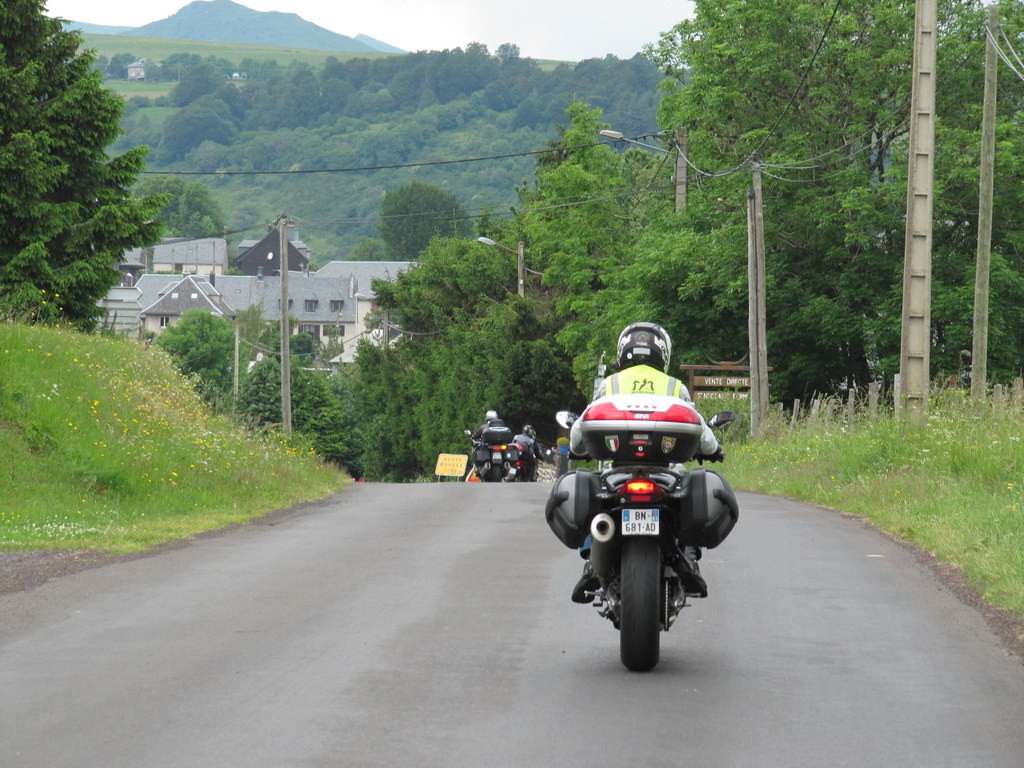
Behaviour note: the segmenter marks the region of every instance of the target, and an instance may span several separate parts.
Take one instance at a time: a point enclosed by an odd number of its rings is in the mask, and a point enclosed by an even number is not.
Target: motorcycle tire
[[[624,537],[621,558],[620,658],[624,666],[633,671],[648,671],[658,663],[660,648],[660,582],[661,568],[659,544],[657,538],[643,537]]]

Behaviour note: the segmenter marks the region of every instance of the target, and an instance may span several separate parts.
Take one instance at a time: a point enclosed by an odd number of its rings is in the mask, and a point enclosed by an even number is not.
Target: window
[[[305,299],[305,311],[310,312],[315,312],[319,301],[313,299]]]
[[[162,329],[168,327],[171,323],[171,318],[167,316],[159,316],[159,327]]]
[[[343,302],[342,300],[330,300],[330,312],[339,312],[342,310]]]

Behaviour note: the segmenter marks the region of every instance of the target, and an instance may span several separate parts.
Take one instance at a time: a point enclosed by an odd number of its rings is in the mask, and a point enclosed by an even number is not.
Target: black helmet
[[[671,340],[667,332],[661,326],[646,322],[629,324],[621,333],[617,344],[616,361],[619,368],[623,369],[636,365],[647,365],[667,371],[671,355]]]
[[[530,438],[536,439],[536,431],[530,424],[524,426],[523,432]]]

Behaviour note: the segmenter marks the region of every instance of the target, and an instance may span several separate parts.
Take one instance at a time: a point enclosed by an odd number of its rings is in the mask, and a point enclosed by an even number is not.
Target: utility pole
[[[233,397],[233,404],[237,404],[239,388],[239,373],[240,351],[240,326],[236,315],[235,321],[234,336],[234,354],[233,377],[233,387],[232,391]]]
[[[688,200],[688,170],[687,166],[688,146],[688,135],[685,128],[681,128],[676,131],[675,142],[676,151],[675,166],[675,213],[678,214],[687,208]]]
[[[975,399],[983,399],[987,393],[987,348],[989,325],[989,293],[992,221],[993,217],[993,191],[997,81],[997,55],[995,43],[999,29],[999,10],[997,4],[988,7],[988,35],[985,69],[980,174],[978,230],[971,373],[971,396]]]
[[[287,216],[283,213],[277,221],[279,232],[281,288],[280,311],[280,328],[281,344],[280,348],[281,370],[282,432],[287,437],[291,436],[292,426],[291,399],[290,364],[290,347],[288,285],[288,257]]]
[[[525,296],[525,243],[520,240],[518,244],[517,261],[518,295],[521,298]]]
[[[906,406],[915,422],[922,426],[927,420],[930,373],[931,248],[933,203],[937,13],[937,0],[916,0],[910,131],[902,320],[900,376],[902,395],[897,407]]]
[[[748,321],[750,380],[751,435],[755,438],[759,435],[768,412],[769,396],[767,369],[765,259],[764,226],[760,159],[756,154],[753,159],[752,187],[748,192]]]

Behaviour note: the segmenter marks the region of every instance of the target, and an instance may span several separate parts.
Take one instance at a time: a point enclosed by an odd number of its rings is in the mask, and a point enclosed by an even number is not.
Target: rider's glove
[[[702,461],[715,462],[722,462],[726,458],[723,450],[720,445],[713,454],[702,454],[697,457]]]

